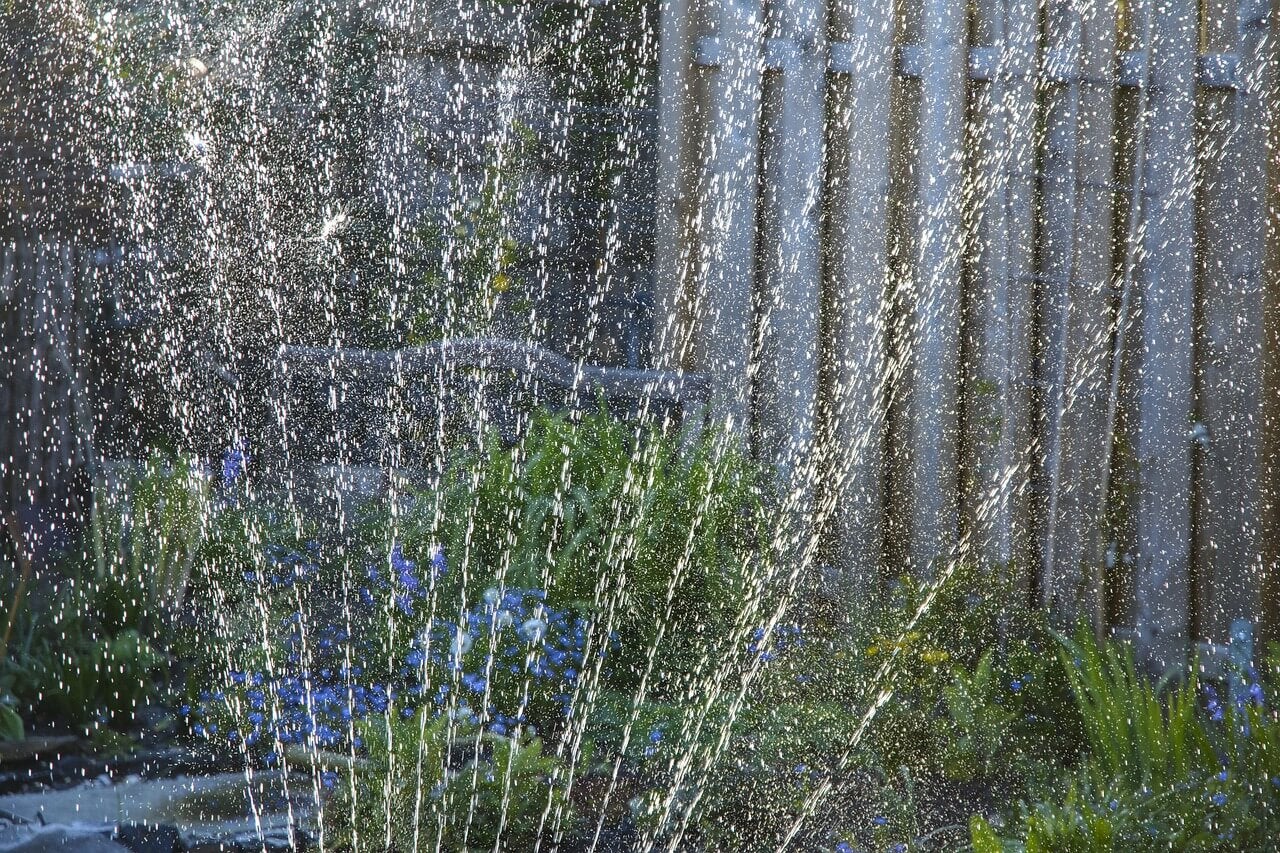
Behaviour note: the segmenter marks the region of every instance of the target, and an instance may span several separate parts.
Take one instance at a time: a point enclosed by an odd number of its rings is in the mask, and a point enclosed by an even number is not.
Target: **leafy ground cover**
[[[116,750],[142,734],[156,707],[170,708],[174,737],[253,768],[285,768],[311,784],[320,808],[316,837],[326,848],[372,850],[616,849],[890,851],[1264,850],[1278,828],[1280,721],[1275,711],[1276,657],[1263,657],[1220,682],[1183,671],[1155,681],[1138,671],[1128,647],[1057,626],[1002,585],[991,567],[964,566],[930,588],[909,578],[887,579],[866,602],[836,601],[816,579],[797,577],[773,547],[778,515],[761,471],[707,439],[690,447],[598,415],[576,420],[541,414],[515,448],[489,441],[456,454],[436,476],[338,519],[306,517],[256,486],[251,447],[233,447],[211,473],[181,459],[153,457],[117,495],[105,495],[85,541],[69,549],[56,588],[34,588],[11,612],[12,633],[1,672],[0,738],[16,740],[34,731],[70,731]]]

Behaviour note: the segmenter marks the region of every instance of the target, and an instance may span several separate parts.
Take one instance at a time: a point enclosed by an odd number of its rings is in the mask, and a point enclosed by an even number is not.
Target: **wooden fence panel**
[[[821,383],[825,470],[816,472],[832,497],[816,505],[820,522],[829,521],[830,559],[862,590],[887,567],[929,574],[936,560],[967,549],[990,565],[1035,563],[1042,599],[1064,616],[1087,613],[1100,631],[1108,624],[1130,630],[1156,665],[1187,649],[1193,628],[1217,638],[1234,615],[1256,612],[1280,552],[1280,494],[1264,492],[1280,449],[1280,404],[1267,402],[1280,384],[1280,302],[1263,283],[1277,279],[1276,144],[1274,10],[1259,0],[1213,0],[1203,20],[1193,0],[1040,4],[1034,0],[986,0],[973,5],[972,49],[966,5],[930,0],[835,1],[829,8],[822,292],[799,280],[813,275],[813,221],[801,218],[803,177],[815,174],[814,99],[819,63],[799,64],[786,17],[801,6],[781,1],[771,9],[770,82],[739,80],[774,92],[766,169],[737,171],[738,182],[757,181],[765,206],[753,262],[765,271],[755,318],[713,328],[753,326],[762,336],[758,407],[751,427],[766,458],[780,459],[779,446],[812,435],[808,404],[782,405],[787,378],[796,379],[797,400],[809,400],[812,330],[823,334]],[[703,200],[697,263],[732,257]],[[723,151],[708,159],[707,199],[716,199],[727,165]],[[694,297],[726,302],[743,296],[705,292],[723,273],[710,270],[694,283]],[[708,136],[730,125],[720,82]],[[724,79],[730,54],[722,32],[714,74]],[[1192,442],[1199,438],[1208,448],[1193,466]],[[751,101],[739,99],[736,116],[750,115]],[[726,5],[712,1],[725,33]],[[814,76],[796,89],[799,68]]]

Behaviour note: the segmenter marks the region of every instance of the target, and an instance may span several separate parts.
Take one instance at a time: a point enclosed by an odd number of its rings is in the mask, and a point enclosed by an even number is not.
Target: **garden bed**
[[[1249,849],[1275,827],[1280,796],[1280,726],[1274,708],[1275,659],[1235,653],[1238,669],[1202,682],[1186,671],[1160,685],[1135,669],[1128,646],[1054,627],[1040,610],[1020,604],[993,567],[963,566],[926,584],[907,577],[884,581],[865,602],[835,599],[820,579],[789,571],[778,508],[762,473],[715,436],[674,438],[608,416],[538,413],[514,446],[498,437],[456,455],[429,481],[345,503],[342,515],[308,515],[272,488],[246,446],[230,450],[212,474],[190,460],[153,458],[118,494],[101,496],[94,541],[65,555],[56,586],[32,592],[45,606],[20,612],[5,673],[7,743],[0,752],[0,810],[23,821],[7,827],[10,839],[42,833],[39,815],[135,850],[324,845],[325,849],[640,850],[656,846],[695,851],[791,848],[824,851]]]

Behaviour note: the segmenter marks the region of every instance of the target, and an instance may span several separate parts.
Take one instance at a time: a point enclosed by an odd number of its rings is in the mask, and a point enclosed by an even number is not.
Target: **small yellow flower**
[[[921,637],[920,632],[916,631],[912,631],[907,633],[904,637],[904,641],[908,643],[912,643],[918,641]]]
[[[500,293],[506,292],[510,288],[511,280],[509,276],[503,272],[499,272],[493,277],[492,284],[493,289]]]
[[[929,649],[922,652],[921,657],[923,661],[927,664],[933,665],[943,663],[949,659],[949,653],[943,650]]]
[[[879,653],[880,649],[877,645],[870,645],[866,650],[866,654],[868,657],[872,657]]]

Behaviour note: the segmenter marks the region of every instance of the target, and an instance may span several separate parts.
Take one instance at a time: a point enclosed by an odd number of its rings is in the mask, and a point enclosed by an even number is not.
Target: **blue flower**
[[[1249,692],[1250,696],[1255,703],[1260,706],[1265,705],[1265,695],[1261,684],[1255,681],[1249,685]]]
[[[1225,805],[1227,801],[1227,794],[1219,792],[1212,795],[1211,800],[1214,805],[1220,807]]]
[[[887,825],[888,821],[887,817],[880,815],[876,815],[878,816],[873,817],[872,822],[875,826],[883,826]]]
[[[245,471],[249,459],[244,441],[238,441],[222,453],[222,481],[224,488],[230,489]]]
[[[846,841],[841,841],[834,847],[834,853],[855,853],[854,848]]]
[[[438,546],[434,546],[431,551],[431,557],[432,575],[433,579],[438,579],[444,576],[447,572],[447,565],[443,550]]]
[[[415,593],[419,590],[420,584],[419,580],[415,573],[416,564],[404,556],[401,545],[397,543],[392,546],[390,554],[390,565],[399,583],[410,593]]]
[[[1014,679],[1010,685],[1010,689],[1015,693],[1019,693],[1023,686],[1023,682],[1019,679]]]
[[[1211,685],[1205,685],[1205,691],[1207,699],[1207,709],[1213,722],[1221,722],[1224,716],[1224,712],[1216,691]]]

